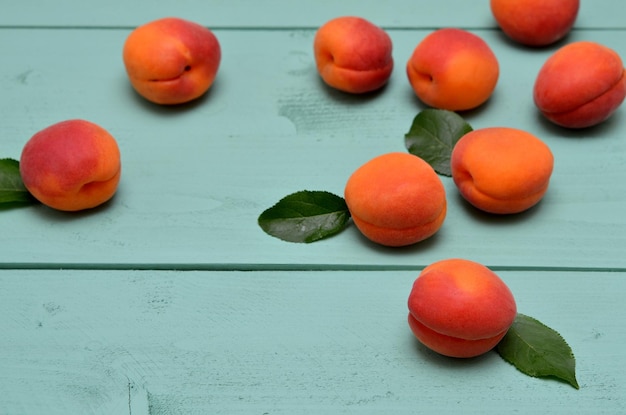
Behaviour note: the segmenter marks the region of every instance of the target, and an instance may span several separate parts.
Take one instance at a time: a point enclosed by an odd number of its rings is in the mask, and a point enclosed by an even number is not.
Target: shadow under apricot
[[[496,88],[491,95],[488,100],[477,107],[471,109],[459,111],[454,111],[471,125],[471,120],[479,117],[493,107],[499,105],[499,102],[501,93]],[[408,98],[415,106],[417,110],[416,114],[427,109],[437,109],[426,104],[414,93],[413,89],[409,87],[406,92]]]
[[[413,347],[418,357],[429,364],[435,365],[443,369],[460,370],[458,369],[473,370],[474,368],[491,364],[493,358],[496,351],[492,350],[478,356],[469,358],[456,358],[442,355],[430,349],[421,343],[418,339],[413,336]]]
[[[445,231],[443,227],[433,235],[426,239],[411,245],[396,247],[387,246],[379,244],[370,240],[360,232],[360,231],[351,219],[348,226],[350,232],[355,232],[357,238],[363,246],[375,252],[387,255],[402,255],[413,254],[434,249],[434,247],[442,243],[442,239],[444,238]]]
[[[535,216],[539,215],[544,205],[544,200],[539,201],[537,204],[526,210],[515,214],[496,214],[483,211],[473,206],[458,193],[455,196],[457,205],[461,207],[462,211],[474,221],[478,222],[485,225],[503,226],[504,225],[516,225],[531,220]]]
[[[106,202],[93,208],[76,211],[65,211],[59,210],[40,204],[36,205],[35,213],[45,220],[57,222],[70,222],[88,218],[97,215],[99,215],[108,210],[112,209],[115,204],[116,194]]]
[[[351,93],[339,90],[330,86],[331,85],[326,84],[320,76],[316,76],[319,89],[323,92],[325,97],[336,103],[344,105],[364,105],[382,95],[392,81],[391,79],[379,89],[373,91],[362,93]]]
[[[159,116],[175,116],[182,113],[185,113],[201,106],[211,99],[211,96],[216,94],[216,90],[220,89],[220,83],[216,81],[203,95],[191,101],[181,104],[167,105],[154,103],[148,100],[135,91],[131,84],[126,79],[126,92],[128,99],[134,102],[138,106],[147,111]]]
[[[584,128],[576,129],[568,128],[560,126],[547,119],[539,110],[535,110],[535,118],[538,124],[552,135],[575,139],[590,139],[609,138],[618,133],[623,117],[622,111],[616,111],[605,121],[597,125]]]
[[[522,52],[536,53],[538,51],[544,51],[553,52],[569,43],[574,40],[572,36],[571,32],[561,39],[553,43],[547,45],[539,46],[526,45],[514,40],[508,36],[501,30],[497,30],[496,39],[506,45],[509,48]]]

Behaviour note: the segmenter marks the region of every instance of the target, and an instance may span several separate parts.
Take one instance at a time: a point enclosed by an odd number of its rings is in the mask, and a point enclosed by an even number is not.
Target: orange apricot
[[[221,50],[219,42],[211,30],[196,23],[178,18],[168,17],[149,22],[133,30],[127,38],[123,48],[123,60],[129,80],[135,90],[146,99],[158,104],[181,104],[195,99],[201,96],[211,87],[217,74],[221,58]]]
[[[353,16],[343,16],[328,21],[317,30],[314,40],[314,55],[318,72],[325,83],[334,88],[349,93],[364,93],[379,89],[387,83],[393,69],[392,42],[388,34],[381,28],[362,18]]]
[[[583,128],[596,125],[606,120],[619,108],[626,96],[626,73],[620,56],[613,50],[603,45],[588,41],[579,41],[567,45],[559,49],[548,58],[538,73],[534,86],[533,93],[534,102],[541,113],[555,124],[568,128]]]
[[[414,283],[408,299],[409,316],[408,321],[410,328],[418,340],[427,347],[436,352],[449,357],[468,358],[483,354],[494,348],[506,334],[517,314],[517,306],[512,293],[502,279],[487,267],[474,261],[454,258],[435,262],[424,268]]]
[[[420,100],[431,107],[455,111],[461,111],[473,109],[481,105],[489,99],[495,89],[499,75],[499,63],[494,53],[485,41],[477,35],[461,29],[451,28],[437,30],[429,34],[417,45],[407,63],[406,70],[409,81],[415,93]]]
[[[487,212],[499,214],[511,214],[526,210],[538,203],[547,191],[554,164],[553,154],[545,143],[530,133],[517,129],[505,127],[494,127],[475,130],[463,136],[454,146],[451,157],[451,171],[454,182],[463,197],[475,207]]]
[[[66,211],[75,211],[92,208],[102,204],[112,198],[117,189],[121,173],[120,153],[116,140],[103,128],[89,121],[76,119],[56,123],[38,132],[30,138],[23,148],[20,160],[20,173],[25,186],[34,197],[44,204],[54,209]]]
[[[436,233],[443,224],[447,207],[444,186],[431,166],[419,157],[406,153],[395,152],[381,155],[370,160],[357,169],[350,177],[345,186],[344,197],[355,225],[367,238],[382,245],[395,247],[413,244],[428,238]]]
[[[563,38],[569,33],[574,24],[578,14],[580,4],[580,0],[490,0],[490,7],[493,15],[500,28],[508,37],[517,42],[529,46],[544,46],[554,43]]]

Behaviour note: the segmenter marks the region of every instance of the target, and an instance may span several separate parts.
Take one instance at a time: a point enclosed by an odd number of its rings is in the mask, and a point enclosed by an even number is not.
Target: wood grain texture
[[[472,28],[495,28],[495,23],[490,13],[488,0],[470,3],[464,0],[415,1],[389,0],[383,4],[375,0],[346,0],[339,2],[331,0],[304,1],[266,0],[262,1],[248,0],[210,1],[190,0],[182,2],[173,2],[165,0],[142,0],[133,2],[132,6],[118,1],[87,3],[74,0],[60,0],[53,3],[40,0],[26,0],[6,4],[0,17],[0,26],[21,26],[118,27],[122,26],[133,27],[164,16],[177,16],[197,21],[210,27],[259,28],[272,28],[317,27],[332,18],[343,15],[359,15],[385,27],[408,28],[432,28],[449,26]],[[581,28],[624,28],[625,23],[621,16],[623,4],[620,0],[581,1],[581,8],[576,25]]]
[[[112,202],[98,210],[72,215],[55,212],[42,206],[4,211],[0,217],[1,264],[5,267],[129,266],[203,268],[248,268],[252,266],[332,267],[341,268],[390,266],[419,267],[446,256],[468,257],[492,266],[626,269],[626,220],[622,210],[626,202],[626,126],[622,109],[600,127],[573,132],[550,125],[536,112],[530,95],[536,72],[554,48],[535,50],[512,47],[493,31],[476,31],[492,45],[501,63],[501,78],[493,98],[482,108],[464,115],[474,128],[502,125],[525,129],[539,136],[554,150],[556,163],[550,189],[542,204],[522,215],[502,217],[481,214],[461,200],[450,178],[443,178],[449,201],[449,213],[442,229],[433,239],[400,251],[381,248],[364,240],[353,226],[332,239],[305,246],[287,243],[265,235],[255,223],[259,214],[287,194],[300,190],[326,190],[342,195],[346,179],[361,164],[382,152],[405,151],[403,138],[416,114],[425,107],[414,97],[402,68],[415,46],[430,31],[391,31],[397,64],[387,89],[363,98],[330,91],[317,77],[311,51],[313,31],[217,31],[225,56],[215,85],[203,100],[181,107],[159,107],[143,101],[130,89],[121,60],[121,47],[130,30],[3,30],[0,39],[0,50],[8,63],[0,68],[3,91],[0,109],[6,121],[0,125],[3,157],[18,158],[25,142],[38,130],[66,118],[84,118],[100,124],[117,138],[122,152],[123,173],[119,192]],[[601,41],[626,56],[626,45],[622,31],[574,32],[571,38]]]
[[[39,130],[64,119],[84,118],[100,124],[117,138],[122,152],[123,173],[118,195],[103,208],[76,214],[64,214],[40,206],[0,211],[0,415],[111,414],[146,415],[199,414],[339,414],[490,413],[609,414],[626,413],[626,306],[622,298],[626,287],[626,126],[623,108],[600,127],[579,131],[563,130],[543,120],[532,105],[531,91],[538,68],[559,45],[536,50],[515,46],[496,29],[486,1],[472,4],[464,0],[418,1],[289,1],[279,0],[87,2],[25,0],[4,4],[0,16],[0,157],[18,158],[26,141]],[[525,129],[544,139],[555,153],[555,170],[546,199],[526,214],[500,218],[477,212],[460,199],[450,178],[443,178],[450,213],[437,236],[408,249],[386,249],[367,242],[352,225],[332,239],[308,245],[286,243],[265,235],[255,222],[259,214],[285,195],[302,189],[325,190],[341,195],[348,176],[365,161],[386,151],[404,151],[403,138],[416,114],[425,108],[413,95],[403,68],[415,45],[435,27],[467,27],[490,43],[501,64],[501,76],[495,93],[486,106],[462,115],[476,128],[500,125]],[[408,329],[406,300],[419,270],[435,260],[460,256],[492,266],[512,289],[520,312],[537,318],[563,335],[576,354],[579,391],[559,381],[526,377],[493,353],[471,360],[444,359],[420,346]],[[224,54],[217,80],[207,96],[192,104],[169,108],[149,104],[131,91],[120,56],[124,39],[136,25],[167,15],[181,16],[215,29]],[[345,14],[361,15],[390,30],[396,65],[389,85],[378,93],[356,98],[330,90],[318,78],[311,53],[314,30],[330,18]],[[565,41],[596,40],[626,56],[626,34],[622,0],[583,1],[575,29]]]
[[[458,360],[438,356],[418,344],[408,329],[406,301],[416,273],[410,271],[382,272],[263,272],[27,271],[0,271],[0,330],[3,334],[0,343],[0,414],[174,414],[413,413],[460,411],[464,413],[619,413],[626,410],[626,371],[623,322],[626,314],[622,293],[626,290],[626,280],[617,273],[499,272],[516,297],[519,312],[534,316],[561,333],[575,352],[580,390],[555,380],[531,378],[520,373],[493,352],[476,359]]]

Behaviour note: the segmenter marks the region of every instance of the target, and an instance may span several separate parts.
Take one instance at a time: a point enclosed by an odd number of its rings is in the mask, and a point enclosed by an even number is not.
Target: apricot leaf
[[[262,213],[258,219],[258,224],[267,234],[289,242],[308,243],[329,237],[343,230],[350,217],[348,208],[343,198],[326,191],[310,191],[304,190],[286,196],[273,206]]]
[[[513,365],[523,373],[533,377],[553,377],[567,382],[575,388],[579,389],[575,373],[575,360],[572,350],[559,333],[533,318],[522,314],[518,314],[513,324],[503,339],[497,345],[496,350],[502,358]]]
[[[417,114],[413,121],[409,132],[405,134],[405,145],[409,153],[413,154],[423,159],[430,164],[439,175],[451,176],[450,160],[452,151],[457,141],[464,135],[473,130],[472,127],[459,115],[452,111],[436,109],[426,109]]]
[[[21,178],[18,161],[13,159],[6,158],[4,159],[0,159],[0,207],[7,207],[18,206],[26,204],[35,203],[36,201],[25,187]]]

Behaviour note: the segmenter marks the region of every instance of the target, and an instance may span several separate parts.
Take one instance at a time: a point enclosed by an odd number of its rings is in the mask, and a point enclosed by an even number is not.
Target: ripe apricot
[[[529,46],[544,46],[554,43],[567,35],[573,26],[578,15],[580,0],[490,0],[490,7],[493,15],[500,28],[508,37],[517,42]]]
[[[410,328],[420,342],[437,353],[451,357],[466,358],[478,356],[492,349],[505,335],[515,319],[517,312],[516,302],[509,288],[493,271],[481,264],[464,259],[455,258],[438,261],[424,268],[414,283],[408,299],[409,314],[408,319]]]
[[[111,199],[116,191],[120,178],[121,170],[120,153],[116,140],[103,128],[89,121],[76,119],[56,123],[34,134],[24,146],[20,160],[20,173],[25,186],[34,197],[44,204],[52,208],[65,211],[76,211],[95,207]]]
[[[317,30],[314,40],[314,55],[318,72],[326,84],[341,91],[352,93],[363,93],[377,90],[386,84],[393,70],[392,42],[388,34],[381,28],[362,18],[353,16],[343,16],[328,21]]]
[[[583,128],[596,125],[608,119],[619,107],[626,96],[626,76],[621,58],[615,51],[603,45],[588,41],[579,41],[564,46],[552,54],[546,61],[538,73],[534,86],[533,95],[536,106],[545,117],[556,124],[568,128]]]
[[[463,197],[477,208],[490,213],[503,214],[517,213],[528,209],[540,201],[548,189],[549,180],[552,173],[554,161],[552,153],[545,143],[530,133],[517,129],[505,127],[494,127],[474,130],[466,134],[454,146],[451,157],[451,171],[454,182]]]
[[[406,70],[409,81],[415,93],[420,100],[431,107],[455,111],[469,110],[479,106],[489,99],[495,89],[499,75],[499,63],[494,53],[485,41],[477,35],[461,29],[451,28],[445,28],[434,31],[428,35],[417,45],[407,63]]]
[[[133,30],[127,38],[123,48],[123,59],[129,80],[136,91],[145,98],[157,104],[179,104],[193,100],[203,95],[213,83],[218,70],[221,58],[221,48],[216,36],[207,28],[190,21],[172,17],[168,17],[149,22]]]
[[[369,239],[380,244],[393,247],[409,245],[423,240],[435,234],[443,224],[447,207],[444,186],[431,166],[419,157],[406,153],[395,152],[381,155],[372,159],[361,166],[350,176],[345,187],[344,196],[353,220],[358,229]]]

